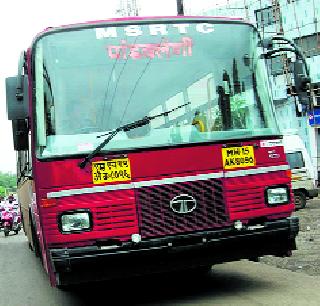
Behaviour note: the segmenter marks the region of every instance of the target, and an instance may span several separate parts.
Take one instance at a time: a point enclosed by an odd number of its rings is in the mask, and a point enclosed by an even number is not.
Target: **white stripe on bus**
[[[223,173],[222,171],[214,173],[200,174],[192,176],[174,177],[155,180],[142,181],[134,182],[123,184],[96,186],[88,188],[84,188],[64,190],[53,192],[48,193],[46,197],[50,198],[65,197],[75,195],[96,193],[117,190],[126,190],[136,188],[140,188],[150,186],[157,186],[177,183],[186,182],[205,180],[216,178],[226,178],[239,177],[248,175],[268,173],[269,172],[289,170],[290,169],[288,165],[282,165],[278,166],[260,167],[259,168],[243,170],[230,170]]]

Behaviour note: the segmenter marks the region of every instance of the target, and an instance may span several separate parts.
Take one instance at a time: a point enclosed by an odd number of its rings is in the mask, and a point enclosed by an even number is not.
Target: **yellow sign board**
[[[241,146],[239,147],[232,147],[222,148],[222,152],[223,166],[225,170],[232,169],[246,167],[255,166],[256,164],[254,153],[254,149],[253,146]]]
[[[130,162],[128,158],[119,158],[117,159],[110,159],[112,160],[93,162],[92,165],[92,175],[94,184],[99,184],[113,182],[131,181],[131,173]]]

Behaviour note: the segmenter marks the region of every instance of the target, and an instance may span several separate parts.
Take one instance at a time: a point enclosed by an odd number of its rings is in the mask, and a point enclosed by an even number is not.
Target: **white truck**
[[[283,139],[284,149],[286,154],[287,160],[290,166],[292,175],[292,187],[294,194],[296,209],[300,209],[306,207],[307,199],[311,199],[318,196],[318,190],[316,187],[316,183],[313,164],[312,163],[311,158],[301,138],[297,135],[293,134],[285,135],[284,134]]]

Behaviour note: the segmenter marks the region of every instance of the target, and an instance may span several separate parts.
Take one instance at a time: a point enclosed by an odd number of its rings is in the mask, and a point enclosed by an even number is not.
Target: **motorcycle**
[[[4,205],[2,205],[4,204],[0,202],[0,231],[3,227],[2,218],[2,213],[5,209]]]
[[[4,231],[4,235],[7,237],[9,235],[10,231],[14,231],[15,234],[19,234],[18,233],[21,229],[21,219],[20,212],[12,207],[7,206],[1,213],[1,223]]]

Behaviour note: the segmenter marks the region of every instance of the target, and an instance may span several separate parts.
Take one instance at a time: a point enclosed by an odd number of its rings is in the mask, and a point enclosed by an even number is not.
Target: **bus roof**
[[[62,25],[53,27],[47,27],[36,36],[40,36],[45,33],[50,31],[54,31],[66,28],[75,28],[84,27],[92,25],[104,25],[110,23],[110,24],[119,23],[119,24],[124,23],[128,23],[132,21],[136,21],[140,22],[147,21],[161,21],[180,20],[197,21],[197,20],[220,21],[242,23],[246,23],[251,24],[242,18],[238,17],[204,16],[142,16],[132,16],[128,17],[116,18],[111,18],[103,20],[89,21],[79,23],[69,24]]]

